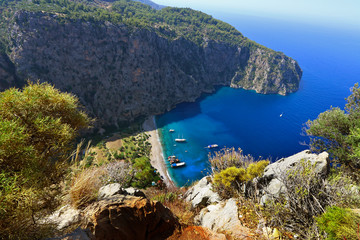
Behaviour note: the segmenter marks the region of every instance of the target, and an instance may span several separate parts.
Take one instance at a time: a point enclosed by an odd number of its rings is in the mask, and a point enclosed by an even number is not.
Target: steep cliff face
[[[221,85],[253,89],[260,93],[278,93],[284,95],[297,90],[301,76],[301,70],[295,61],[281,53],[277,53],[266,49],[243,46],[235,46],[217,41],[207,40],[205,44],[200,45],[181,37],[172,40],[162,37],[154,31],[137,28],[130,28],[125,25],[102,22],[93,23],[79,20],[71,21],[59,21],[57,14],[23,11],[18,11],[13,15],[14,21],[8,28],[10,43],[8,56],[14,67],[14,72],[6,70],[1,59],[0,64],[1,88],[7,87],[13,78],[47,81],[54,84],[57,88],[76,94],[91,114],[97,118],[100,125],[116,125],[120,122],[131,120],[141,115],[158,114],[170,109],[180,102],[193,101],[203,93],[213,91],[215,85]]]

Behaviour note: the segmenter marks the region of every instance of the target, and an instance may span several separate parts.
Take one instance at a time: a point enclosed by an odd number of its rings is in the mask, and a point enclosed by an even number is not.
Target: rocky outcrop
[[[89,206],[84,211],[86,222],[86,228],[90,229],[96,239],[107,240],[116,239],[139,240],[165,239],[173,234],[173,231],[177,228],[179,224],[177,220],[173,215],[170,210],[165,207],[159,202],[153,202],[145,198],[126,195],[116,195],[97,202]]]
[[[215,205],[210,205],[207,207],[202,209],[199,215],[195,219],[197,224],[210,229],[216,232],[225,232],[229,234],[236,239],[247,239],[250,237],[250,233],[249,229],[243,226],[240,221],[238,215],[238,207],[234,199],[230,199],[221,202]]]
[[[197,184],[192,187],[185,193],[184,197],[186,201],[191,202],[193,208],[195,208],[200,207],[200,208],[208,206],[210,204],[217,203],[221,201],[221,200],[220,196],[216,193],[212,191],[211,177],[203,177]]]
[[[98,200],[100,200],[108,198],[118,194],[126,195],[130,195],[139,197],[143,197],[146,198],[145,194],[141,191],[132,187],[124,189],[124,188],[120,187],[122,186],[118,183],[112,183],[114,184],[109,184],[100,188],[98,194]]]
[[[325,176],[329,170],[329,166],[328,153],[324,152],[320,154],[312,154],[309,150],[305,150],[301,152],[286,158],[283,158],[269,165],[265,168],[263,176],[257,180],[257,181],[262,188],[262,192],[261,203],[264,204],[269,199],[277,196],[282,192],[286,190],[284,184],[281,180],[281,177],[289,170],[293,168],[303,160],[308,161],[314,166],[314,172],[320,176]]]
[[[260,93],[271,93],[286,94],[297,90],[302,72],[295,61],[281,53],[275,52],[255,44],[234,46],[228,43],[206,39],[204,44],[199,45],[182,37],[168,39],[161,36],[154,30],[136,28],[108,22],[90,22],[78,20],[70,21],[59,21],[59,15],[41,12],[16,11],[8,28],[9,36],[9,57],[15,69],[9,76],[0,65],[0,73],[4,82],[1,86],[2,90],[14,78],[47,81],[63,91],[71,92],[78,96],[90,114],[98,119],[98,125],[117,125],[143,115],[159,114],[171,109],[180,102],[196,100],[203,92],[212,92],[217,85],[238,87],[255,90]]]

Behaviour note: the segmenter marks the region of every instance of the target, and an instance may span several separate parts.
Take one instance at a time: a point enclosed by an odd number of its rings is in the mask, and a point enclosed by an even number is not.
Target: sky
[[[211,14],[217,12],[226,12],[232,14],[252,15],[253,16],[271,17],[281,19],[289,19],[299,21],[322,23],[322,24],[351,25],[356,26],[360,28],[360,0],[278,0],[152,0],[155,2],[162,5],[178,7],[188,7]]]

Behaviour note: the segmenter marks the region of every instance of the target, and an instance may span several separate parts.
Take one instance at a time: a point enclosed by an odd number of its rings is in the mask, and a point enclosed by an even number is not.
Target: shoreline
[[[171,178],[167,169],[164,158],[161,144],[154,116],[149,116],[144,122],[142,126],[145,132],[150,135],[149,141],[152,147],[151,146],[150,161],[151,165],[158,171],[163,178],[163,181],[169,190],[170,189],[177,188],[176,185]]]

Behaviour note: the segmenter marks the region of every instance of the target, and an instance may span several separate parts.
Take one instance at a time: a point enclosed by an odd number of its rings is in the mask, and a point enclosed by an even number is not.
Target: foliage
[[[18,10],[20,9],[37,12],[57,14],[57,18],[60,22],[75,21],[80,20],[93,23],[108,22],[115,24],[124,24],[134,29],[139,28],[157,32],[160,35],[171,40],[179,38],[184,38],[189,40],[198,45],[206,44],[208,40],[220,41],[228,43],[232,45],[241,45],[251,47],[263,47],[245,38],[242,34],[229,24],[219,21],[204,13],[187,8],[172,8],[168,7],[160,10],[155,10],[148,6],[137,1],[125,0],[119,0],[109,4],[95,1],[65,0],[34,0],[30,1],[24,0],[19,0],[11,3],[7,2],[4,9],[3,14],[11,16],[8,11]]]
[[[306,132],[311,138],[310,145],[312,150],[317,152],[326,151],[330,153],[334,163],[339,163],[342,167],[355,175],[359,175],[360,161],[360,89],[358,84],[355,84],[351,90],[352,94],[346,99],[347,103],[344,111],[338,108],[332,108],[329,110],[320,114],[317,119],[311,121],[309,120],[306,124]]]
[[[50,210],[56,206],[55,198],[59,190],[54,185],[62,178],[67,168],[67,160],[72,146],[72,142],[81,128],[86,128],[91,120],[80,110],[77,98],[67,93],[62,93],[46,83],[30,83],[22,90],[13,88],[0,93],[0,167],[2,171],[0,186],[0,235],[1,239],[31,238],[37,238],[44,233],[40,230],[44,225],[39,224],[38,220],[44,210]]]
[[[260,160],[257,162],[253,162],[254,160],[250,155],[246,156],[242,155],[241,148],[237,152],[233,149],[226,149],[219,152],[216,152],[214,157],[210,157],[210,163],[213,168],[214,178],[213,177],[214,188],[220,195],[226,198],[233,196],[240,192],[246,195],[250,193],[251,186],[250,181],[259,176],[264,172],[265,167],[269,164],[269,160]]]
[[[133,177],[133,172],[132,165],[123,161],[115,161],[110,163],[105,166],[106,172],[104,176],[103,182],[107,184],[114,183],[119,183],[122,187],[126,188],[129,187],[132,181]]]
[[[72,205],[77,208],[81,208],[85,207],[89,204],[97,199],[97,195],[98,191],[103,184],[102,180],[105,172],[104,168],[99,168],[96,167],[92,168],[85,169],[77,174],[73,179],[71,188],[70,189],[70,200]]]
[[[271,200],[266,203],[266,210],[272,226],[279,227],[286,231],[292,232],[297,234],[303,239],[319,238],[319,232],[314,221],[314,217],[318,216],[324,213],[324,209],[328,206],[339,205],[349,202],[345,197],[350,197],[353,193],[350,189],[346,190],[348,182],[341,179],[334,178],[332,181],[328,182],[315,171],[317,165],[313,165],[308,161],[303,160],[285,174],[278,179],[285,185],[285,189],[280,196]]]
[[[331,207],[328,207],[323,214],[316,218],[317,225],[321,231],[325,233],[326,239],[330,240],[355,239],[360,239],[359,230],[360,216],[356,214],[350,210],[342,208],[335,206]]]
[[[151,186],[152,182],[156,182],[161,179],[160,178],[155,172],[153,167],[151,166],[150,161],[147,157],[143,157],[135,159],[135,162],[133,166],[135,171],[134,179],[131,186],[139,188],[144,188],[148,186]]]
[[[215,155],[209,155],[209,161],[213,172],[219,172],[226,169],[230,167],[244,168],[248,168],[247,167],[250,163],[255,162],[255,159],[250,155],[244,155],[241,149],[236,150],[233,148],[227,149],[229,148],[225,148],[218,151],[213,154]]]

